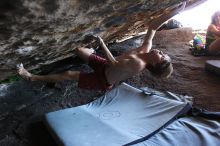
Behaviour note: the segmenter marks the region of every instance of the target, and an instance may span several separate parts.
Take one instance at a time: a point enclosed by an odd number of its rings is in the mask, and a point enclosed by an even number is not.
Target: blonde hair
[[[154,66],[150,65],[147,67],[149,71],[153,76],[161,78],[167,78],[172,74],[173,70],[173,66],[171,62],[169,61],[171,60],[166,60],[161,63],[159,63],[155,65]]]

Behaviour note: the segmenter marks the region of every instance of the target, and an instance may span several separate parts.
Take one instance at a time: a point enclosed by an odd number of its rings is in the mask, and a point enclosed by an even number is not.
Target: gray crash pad
[[[45,115],[45,123],[53,137],[54,137],[58,144],[64,146],[118,146],[137,141],[154,133],[179,115],[187,109],[189,103],[169,99],[156,95],[145,95],[142,90],[133,87],[127,84],[122,83],[98,99],[88,104],[76,107],[53,112],[49,113]]]
[[[217,74],[220,75],[220,60],[207,60],[205,64],[205,68],[206,70]]]
[[[215,119],[210,118],[196,117],[184,117],[176,120],[171,124],[147,140],[141,143],[140,144],[147,146],[219,146],[220,144],[220,121]],[[220,119],[220,116],[218,116],[218,119]]]

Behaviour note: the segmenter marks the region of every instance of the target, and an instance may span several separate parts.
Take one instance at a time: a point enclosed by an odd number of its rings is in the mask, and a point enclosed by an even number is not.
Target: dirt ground
[[[0,89],[0,146],[39,146],[44,145],[51,146],[55,144],[42,123],[42,118],[45,113],[61,109],[78,106],[92,101],[105,93],[101,91],[90,91],[77,88],[77,83],[69,81],[54,84],[50,84],[39,82],[30,82],[21,80],[19,82],[7,84],[1,84]],[[220,111],[220,77],[214,74],[208,72],[204,70],[205,61],[209,59],[220,59],[220,56],[209,56],[195,57],[190,54],[189,49],[189,41],[193,38],[192,30],[188,28],[180,28],[182,29],[169,30],[158,32],[154,40],[153,47],[162,50],[171,56],[174,67],[174,72],[169,79],[158,79],[151,77],[147,71],[145,71],[125,81],[125,82],[137,87],[151,87],[160,90],[167,90],[176,93],[194,97],[194,105],[212,111]],[[120,43],[110,45],[111,50],[114,55],[118,55],[131,48],[139,46],[144,36],[140,36]],[[87,65],[79,61],[74,62],[76,63],[65,65],[63,64],[56,67],[51,73],[71,68],[71,70],[90,70]],[[77,59],[73,58],[73,62]]]

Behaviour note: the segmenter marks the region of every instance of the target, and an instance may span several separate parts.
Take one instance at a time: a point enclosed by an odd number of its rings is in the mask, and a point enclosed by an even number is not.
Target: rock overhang
[[[1,73],[0,78],[1,80],[15,73],[15,68],[16,64],[23,62],[26,67],[30,70],[38,68],[43,65],[47,65],[74,55],[73,50],[78,47],[87,45],[84,40],[85,36],[90,34],[102,36],[106,43],[112,42],[118,39],[122,39],[128,36],[135,35],[147,29],[149,22],[163,13],[178,5],[183,0],[166,0],[162,1],[158,0],[92,0],[88,1],[84,0],[69,0],[65,1],[61,0],[37,0],[39,1],[21,0],[3,0],[0,5],[1,11],[0,17],[2,21],[0,25],[1,32],[0,36],[1,40],[0,71]],[[189,0],[187,3],[187,7],[192,7],[204,1],[205,0]]]

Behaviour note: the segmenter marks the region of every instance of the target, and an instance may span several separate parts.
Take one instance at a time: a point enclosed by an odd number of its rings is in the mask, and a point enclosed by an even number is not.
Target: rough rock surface
[[[77,84],[74,82],[63,82],[57,83],[53,86],[40,82],[34,82],[20,81],[15,83],[5,84],[1,84],[0,89],[0,146],[37,146],[41,145],[54,146],[55,144],[42,123],[42,117],[45,113],[61,109],[77,106],[88,103],[104,93],[102,92],[82,90],[77,88]],[[153,47],[162,50],[171,56],[174,66],[174,72],[169,79],[156,79],[150,76],[148,72],[145,71],[125,81],[135,87],[146,87],[146,86],[160,90],[167,90],[176,93],[191,96],[193,96],[195,105],[208,110],[215,111],[220,111],[220,93],[219,89],[220,85],[220,80],[219,76],[209,73],[204,70],[205,61],[208,59],[219,59],[219,56],[215,57],[211,56],[201,57],[195,57],[190,54],[189,49],[188,42],[193,38],[192,29],[188,28],[179,28],[181,29],[176,29],[157,32],[153,43]],[[129,49],[139,46],[143,40],[143,36],[138,36],[120,43],[114,43],[109,46],[115,56],[120,54]],[[74,58],[73,57],[72,62],[71,70],[89,70],[88,66]],[[65,66],[65,64],[59,64],[50,73],[56,72],[70,67],[69,65]],[[98,54],[102,55],[102,52],[97,52]]]
[[[0,5],[0,33],[0,80],[4,79],[14,73],[14,68],[17,63],[23,62],[27,68],[31,70],[69,57],[73,55],[73,49],[79,46],[85,45],[84,37],[89,34],[100,35],[108,43],[132,34],[136,34],[144,29],[146,29],[149,21],[163,13],[166,10],[168,10],[183,0],[101,0],[39,0],[35,1],[31,0],[1,0]],[[205,0],[189,0],[187,6],[204,1]]]
[[[39,0],[35,1],[31,0],[1,0],[0,7],[0,80],[4,79],[14,73],[15,64],[22,62],[31,70],[47,64],[45,73],[53,73],[68,69],[75,70],[90,70],[87,65],[74,57],[73,49],[86,43],[84,36],[88,34],[93,34],[102,36],[107,43],[112,42],[133,36],[146,29],[149,21],[160,14],[174,6],[182,0],[107,0],[103,1],[99,0]],[[5,84],[0,84],[0,146],[38,146],[40,145],[55,146],[42,124],[42,117],[45,113],[65,108],[77,106],[88,103],[104,93],[102,92],[90,91],[78,89],[75,82],[62,82],[52,85],[40,82],[31,83],[23,80],[18,82]],[[158,80],[152,77],[145,71],[125,81],[137,87],[149,86],[159,90],[165,90],[194,97],[196,105],[212,111],[220,111],[220,105],[219,95],[220,79],[219,77],[204,70],[204,64],[207,59],[219,59],[219,57],[195,57],[190,54],[188,43],[193,37],[192,30],[188,28],[177,29],[158,32],[154,40],[154,47],[164,51],[170,55],[174,64],[174,72],[170,79]],[[143,36],[141,36],[119,43],[114,43],[109,46],[114,55],[118,55],[129,49],[139,46],[143,40]],[[205,0],[189,0],[189,6]]]

